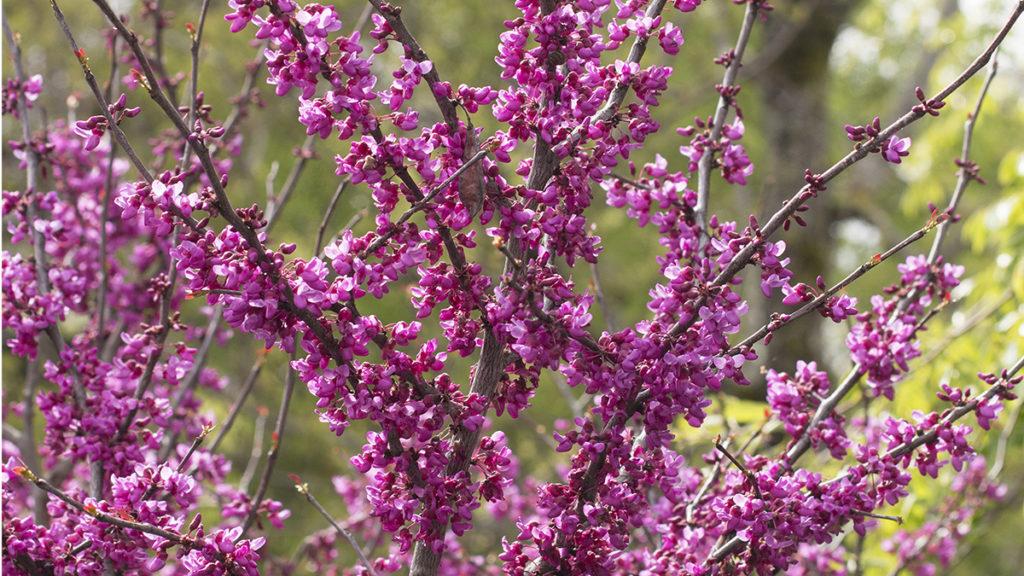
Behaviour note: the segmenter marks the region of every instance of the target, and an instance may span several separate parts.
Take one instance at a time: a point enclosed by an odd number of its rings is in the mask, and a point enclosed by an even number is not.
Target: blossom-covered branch
[[[653,147],[692,13],[701,0],[515,0],[496,40],[497,77],[481,86],[454,83],[410,6],[371,0],[354,23],[336,5],[289,0],[230,0],[221,26],[251,39],[260,56],[237,67],[242,89],[226,105],[199,86],[219,5],[196,1],[183,72],[169,59],[174,18],[159,1],[144,4],[145,38],[106,0],[92,0],[111,28],[103,37],[112,61],[111,81],[103,88],[74,33],[82,24],[51,0],[53,13],[95,101],[81,106],[97,113],[33,126],[44,86],[16,62],[15,77],[4,84],[4,111],[21,122],[21,139],[10,143],[26,186],[3,194],[10,238],[3,255],[3,321],[11,354],[40,367],[24,399],[4,404],[22,428],[5,425],[3,505],[4,569],[17,573],[222,574],[346,570],[356,573],[565,575],[762,573],[842,564],[848,526],[862,536],[882,521],[903,521],[885,508],[907,498],[912,469],[934,478],[948,465],[972,478],[982,471],[962,418],[972,413],[986,429],[1014,396],[1020,362],[1000,376],[983,375],[983,393],[943,383],[937,398],[949,407],[908,420],[887,416],[881,403],[896,396],[921,352],[921,333],[938,325],[966,271],[939,255],[969,180],[981,178],[969,152],[974,125],[995,66],[966,125],[957,183],[948,207],[829,287],[823,270],[801,270],[816,286],[800,283],[780,232],[821,217],[811,201],[841,174],[873,153],[893,165],[908,162],[912,141],[901,132],[922,117],[943,113],[951,95],[984,67],[1024,10],[1022,1],[975,62],[931,98],[919,88],[913,108],[884,128],[879,118],[844,130],[855,149],[819,175],[807,170],[804,186],[763,223],[753,216],[737,222],[710,213],[711,187],[746,185],[755,168],[738,95],[742,60],[757,49],[752,28],[774,8],[764,0],[734,0],[743,14],[734,48],[714,61],[725,68],[714,114],[677,129],[679,157]],[[329,435],[362,435],[349,472],[334,479],[335,498],[347,508],[342,522],[297,479],[298,489],[333,528],[312,533],[289,559],[262,545],[290,518],[274,493],[280,469],[301,446],[294,437],[301,417],[317,419]],[[711,409],[722,385],[746,383],[760,343],[812,311],[850,325],[846,343],[853,368],[845,378],[833,376],[812,357],[791,366],[765,366],[766,414],[737,424],[730,404]],[[631,269],[598,268],[607,250],[596,226],[616,209],[657,238],[653,286],[638,287],[647,311],[626,324],[611,320]],[[305,132],[305,141],[274,147],[297,151],[283,185],[274,182],[283,158],[267,158],[266,195],[249,189],[248,135],[268,125],[240,120],[283,111]],[[848,290],[934,229],[932,252],[897,263],[894,281],[860,309]],[[262,441],[270,410],[244,408],[264,369],[287,361],[268,450]],[[740,332],[757,298],[792,307],[744,337]],[[305,230],[311,252],[286,238],[304,203],[325,203]],[[226,436],[251,413],[256,419],[252,444],[235,451]],[[569,403],[537,412],[538,391],[553,382]],[[228,342],[253,364],[235,375],[218,355]],[[515,450],[523,426],[544,437],[527,461]],[[203,401],[221,394],[235,381],[223,419]],[[286,106],[257,109],[263,69],[269,92]],[[845,471],[828,481],[811,468],[828,458]],[[350,201],[363,208],[338,230],[334,217]],[[542,475],[531,469],[548,450],[561,454]],[[326,183],[307,176],[332,161],[336,179]],[[680,426],[717,428],[726,436],[679,434]],[[861,386],[863,415],[841,405]],[[314,414],[298,412],[303,386],[315,402]],[[506,535],[499,544],[465,536],[472,531]],[[197,510],[212,503],[222,512],[204,523]],[[593,324],[595,302],[607,322]]]

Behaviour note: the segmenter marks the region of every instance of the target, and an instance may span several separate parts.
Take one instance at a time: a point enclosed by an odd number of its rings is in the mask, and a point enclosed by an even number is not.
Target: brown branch
[[[606,330],[610,333],[614,333],[616,330],[615,325],[614,312],[608,304],[601,280],[598,263],[594,262],[590,264],[591,276],[591,285],[600,310],[605,321]]]
[[[288,365],[280,405],[274,430],[272,435],[271,446],[267,453],[266,463],[256,491],[251,501],[252,505],[242,525],[242,530],[237,539],[242,540],[248,531],[256,520],[263,500],[269,487],[270,480],[280,453],[280,447],[284,437],[288,412],[295,385],[295,371]],[[296,351],[301,347],[297,337],[291,357],[293,361],[296,356]]]
[[[218,434],[215,438],[210,447],[210,452],[216,452],[222,442],[233,426],[241,409],[252,391],[264,364],[266,355],[260,354],[241,387],[241,391],[229,410],[229,412]]]
[[[385,245],[395,235],[401,230],[401,226],[418,212],[428,209],[432,200],[441,192],[457,180],[464,172],[488,155],[488,150],[484,149],[479,151],[465,162],[453,173],[438,185],[433,187],[430,192],[425,195],[418,193],[421,197],[395,221],[389,230],[374,240],[361,254],[364,258],[372,254]]]
[[[264,437],[266,427],[267,413],[268,412],[265,406],[260,406],[257,410],[257,414],[254,424],[252,444],[248,461],[239,481],[239,490],[244,493],[248,493],[251,481],[260,463],[262,456]]]
[[[154,66],[160,78],[161,85],[165,87],[172,103],[176,106],[178,105],[177,92],[176,94],[177,83],[172,79],[167,71],[164,58],[164,53],[163,32],[167,27],[163,17],[163,0],[154,0],[152,15],[154,20],[153,25],[153,56]]]
[[[962,325],[951,331],[946,333],[941,341],[920,360],[920,364],[927,365],[941,354],[956,340],[965,334],[968,333],[991,317],[1005,304],[1013,299],[1014,294],[1012,289],[1007,289],[1004,293],[991,303],[985,306],[976,313],[970,316]]]
[[[923,237],[932,229],[936,227],[936,221],[932,221],[914,232],[892,247],[860,265],[839,282],[826,290],[791,314],[784,314],[764,325],[730,349],[726,354],[731,355],[741,353],[776,331],[826,304],[827,300],[882,263]]]
[[[195,126],[195,117],[198,95],[199,57],[204,28],[210,0],[202,0],[198,25],[192,36],[192,41],[190,50],[191,58],[191,70],[190,93],[187,121],[189,127]],[[190,157],[191,141],[186,137],[183,152],[178,171],[184,170]],[[158,8],[156,16],[157,21],[162,18]],[[158,58],[161,68],[163,67],[162,62]]]
[[[378,0],[368,0],[375,10],[383,16],[410,57],[418,63],[430,60],[418,42],[405,25],[401,17],[401,8],[397,6]],[[433,87],[441,82],[436,63],[431,60],[431,70],[423,75],[442,115],[447,125],[452,128],[456,127],[458,123],[456,106],[454,101],[439,94]]]
[[[298,156],[279,194],[268,198],[266,213],[267,224],[265,229],[268,234],[279,219],[284,206],[291,197],[297,187],[300,178],[310,159],[312,159],[316,140],[316,136],[307,136],[297,155]]]
[[[937,261],[943,242],[948,233],[949,227],[956,222],[954,216],[965,191],[969,183],[978,177],[971,172],[970,150],[973,140],[974,129],[982,107],[991,85],[998,71],[998,57],[994,56],[990,67],[976,101],[974,109],[969,114],[965,124],[960,156],[957,163],[959,167],[958,174],[958,179],[946,210],[950,218],[941,223],[928,255],[928,263],[933,264]]]
[[[339,200],[349,184],[350,180],[347,177],[340,182],[333,195],[330,201],[319,226],[314,250],[312,256],[317,257],[320,253],[323,246],[323,241],[326,229],[337,207]]]
[[[698,181],[697,202],[694,208],[694,217],[701,235],[701,245],[705,244],[710,192],[710,179],[715,152],[734,96],[727,91],[734,86],[742,63],[742,59],[760,8],[760,3],[756,1],[747,2],[742,26],[721,84],[717,87],[720,95],[712,124],[707,146],[702,154],[698,164]]]
[[[716,449],[727,457],[733,465],[737,467],[740,471],[747,479],[755,493],[756,497],[762,501],[764,498],[759,486],[756,476],[746,468],[747,467],[733,455],[729,451],[720,441],[716,439],[715,444]]]
[[[373,564],[368,558],[354,536],[348,529],[337,522],[315,497],[309,490],[308,484],[296,481],[296,490],[305,497],[308,502],[328,521],[335,531],[347,540],[358,556],[360,561],[371,576],[378,576]],[[295,476],[293,480],[298,479]]]
[[[41,490],[56,497],[78,511],[97,520],[120,528],[134,530],[160,537],[188,550],[201,549],[204,544],[201,540],[149,524],[129,520],[108,514],[99,510],[94,506],[80,502],[25,467],[16,467],[14,471],[26,480],[34,484]]]
[[[100,235],[99,246],[99,252],[101,276],[97,299],[97,329],[96,340],[97,346],[101,345],[106,337],[105,331],[106,321],[107,297],[109,286],[108,238],[107,229],[110,207],[113,195],[114,163],[116,156],[116,142],[111,138],[110,148],[103,192],[99,230]],[[118,67],[117,44],[117,38],[115,35],[111,40],[110,54],[111,58],[111,64],[110,75],[104,90],[105,99],[109,101],[112,97],[113,88],[117,79]]]
[[[243,80],[241,89],[235,98],[232,110],[223,124],[224,134],[221,138],[222,142],[230,141],[241,120],[246,116],[249,106],[253,99],[253,87],[264,60],[262,47],[256,58],[246,65],[247,72]]]
[[[815,190],[811,184],[806,184],[789,199],[769,219],[761,229],[761,234],[745,246],[716,277],[711,284],[712,288],[724,286],[749,264],[756,253],[785,223],[802,206],[815,196]],[[925,116],[927,112],[916,106],[901,117],[886,127],[874,138],[858,146],[824,172],[814,175],[818,189],[827,184],[858,162],[865,158],[890,137]],[[1024,11],[1024,0],[1019,0],[1006,22],[980,55],[957,77],[928,100],[934,103],[942,103],[987,64]],[[679,320],[669,332],[671,339],[677,338],[697,321],[698,315],[693,314]],[[693,306],[694,310],[699,310],[707,300],[707,295],[702,295]]]

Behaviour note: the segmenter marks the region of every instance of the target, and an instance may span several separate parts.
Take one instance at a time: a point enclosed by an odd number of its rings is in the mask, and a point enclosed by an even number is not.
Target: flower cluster
[[[197,511],[204,493],[226,489],[230,464],[224,457],[188,448],[211,422],[198,401],[198,389],[221,390],[227,381],[205,365],[198,347],[204,331],[188,329],[177,320],[184,290],[165,273],[171,232],[176,226],[170,212],[185,213],[206,205],[199,193],[187,192],[187,176],[166,174],[150,184],[127,181],[128,162],[112,156],[103,115],[68,127],[62,120],[51,123],[40,138],[18,148],[23,170],[32,170],[28,155],[33,154],[43,183],[28,192],[5,191],[3,208],[11,239],[3,253],[3,325],[12,332],[6,343],[12,354],[40,364],[39,376],[51,384],[36,390],[23,407],[40,412],[44,432],[33,456],[22,447],[5,441],[4,494],[4,570],[23,574],[27,562],[57,573],[102,574],[111,568],[126,573],[150,573],[160,569],[174,545],[133,529],[115,529],[94,515],[104,514],[177,533]],[[180,562],[194,573],[255,573],[259,540],[242,540],[238,518],[207,539],[197,535],[203,528],[198,522],[191,530],[197,546],[181,551]],[[32,485],[18,480],[23,462],[36,462],[50,472],[56,488],[82,504],[86,513],[64,501],[44,503],[42,494],[25,496]],[[122,95],[109,109],[117,121],[138,114]],[[80,315],[88,320],[81,332],[65,335],[65,320]],[[286,519],[287,513],[276,501],[266,499],[263,514]],[[27,257],[18,246],[38,243],[41,251]],[[43,346],[58,349],[58,354],[40,354]],[[110,217],[120,206],[126,218]],[[79,138],[83,130],[90,131],[86,143]],[[170,142],[160,145],[180,149],[180,145]]]
[[[1006,497],[1007,487],[989,478],[987,463],[984,457],[976,455],[950,483],[950,495],[939,503],[934,510],[934,518],[930,518],[916,530],[901,530],[883,543],[883,549],[895,555],[898,568],[923,575],[940,573],[940,568],[948,569],[959,550],[960,544],[970,532],[972,524],[986,505],[998,503]]]
[[[912,141],[910,137],[900,138],[894,135],[890,136],[883,141],[879,141],[881,130],[880,119],[876,116],[871,122],[863,126],[846,124],[845,129],[848,139],[854,142],[871,143],[872,151],[879,152],[885,161],[896,164],[902,163],[902,159],[908,156]]]
[[[101,139],[108,129],[108,120],[106,116],[93,116],[86,120],[76,122],[73,129],[76,134],[86,140],[84,150],[94,150],[99,144]],[[132,118],[138,115],[141,111],[140,107],[127,108],[127,96],[122,93],[116,101],[108,106],[108,113],[118,125],[124,118]]]
[[[10,114],[17,118],[19,113],[17,104],[19,97],[23,97],[27,107],[31,107],[33,102],[37,100],[39,95],[42,91],[43,79],[41,74],[35,74],[23,82],[16,78],[9,79],[3,84],[2,97],[2,113],[5,115]]]
[[[867,374],[867,382],[874,397],[881,395],[891,400],[894,395],[894,386],[909,369],[908,361],[920,355],[916,338],[918,331],[922,328],[921,321],[930,307],[941,305],[949,299],[952,289],[956,287],[964,267],[945,263],[941,259],[933,264],[923,255],[910,257],[898,267],[901,276],[899,283],[885,289],[888,298],[878,295],[871,298],[872,310],[860,314],[847,339],[847,346],[855,363]]]
[[[796,440],[806,435],[815,447],[822,446],[828,449],[833,457],[840,460],[845,457],[849,443],[845,430],[845,420],[840,414],[832,413],[811,429],[811,422],[822,399],[827,396],[831,388],[827,373],[817,370],[816,364],[799,361],[793,376],[770,369],[766,378],[768,404],[783,424],[787,433]]]

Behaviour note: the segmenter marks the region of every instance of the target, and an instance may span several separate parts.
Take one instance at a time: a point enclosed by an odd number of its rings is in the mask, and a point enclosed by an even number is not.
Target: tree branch
[[[717,87],[720,95],[712,124],[707,146],[702,154],[698,164],[698,179],[697,202],[694,208],[694,217],[701,234],[701,244],[703,245],[706,239],[711,171],[715,153],[733,98],[729,91],[735,84],[743,58],[760,6],[758,1],[747,2],[742,26],[721,84]]]
[[[293,479],[296,483],[296,490],[305,497],[308,502],[327,520],[337,533],[346,539],[354,550],[362,563],[371,576],[378,576],[373,564],[368,558],[352,533],[336,521],[309,490],[308,484],[300,482],[297,476],[293,475]]]

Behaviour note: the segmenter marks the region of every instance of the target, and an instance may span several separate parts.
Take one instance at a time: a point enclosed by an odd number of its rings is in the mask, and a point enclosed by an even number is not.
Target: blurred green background
[[[820,171],[851,148],[841,126],[864,123],[877,113],[886,124],[914,104],[914,86],[934,92],[962,70],[982,49],[1013,5],[1009,0],[912,0],[896,3],[878,0],[779,0],[766,21],[757,25],[740,78],[747,144],[756,168],[749,185],[740,189],[713,182],[712,211],[729,220],[768,215],[801,185],[805,167]],[[972,154],[988,184],[971,186],[960,209],[965,221],[953,230],[943,253],[968,269],[955,303],[935,320],[923,337],[924,356],[890,408],[900,415],[932,406],[939,381],[970,385],[977,371],[997,371],[1024,352],[1024,110],[1019,103],[1024,81],[1024,31],[1015,30],[999,56],[1000,70],[979,119]],[[819,272],[831,283],[928,220],[930,203],[945,207],[953,186],[964,121],[981,86],[981,73],[950,99],[940,118],[923,120],[906,131],[914,140],[910,158],[898,167],[870,157],[833,183],[809,213],[810,226],[784,234],[799,278],[810,283]],[[634,159],[639,164],[661,152],[677,170],[683,166],[678,147],[685,142],[671,129],[712,113],[722,70],[711,61],[734,44],[743,8],[717,0],[690,14],[669,16],[685,32],[686,44],[676,58],[652,49],[646,62],[674,66],[671,88],[654,114],[664,127]],[[293,403],[284,448],[269,495],[284,501],[293,513],[286,529],[270,536],[270,550],[288,556],[307,534],[324,527],[322,519],[297,497],[286,474],[298,473],[339,518],[346,513],[331,491],[330,477],[352,472],[347,459],[361,448],[363,427],[356,424],[340,439],[312,416],[312,397],[300,386]],[[494,58],[503,20],[517,16],[512,0],[451,2],[401,1],[405,20],[448,82],[501,85]],[[656,236],[605,205],[598,187],[590,216],[603,240],[601,284],[613,318],[595,317],[595,330],[611,322],[618,328],[646,318],[647,289],[658,281]],[[97,109],[45,0],[3,1],[6,17],[21,36],[28,73],[44,74],[44,92],[36,106],[50,117],[89,117]],[[245,150],[237,160],[229,190],[236,206],[265,201],[268,182],[279,190],[305,138],[292,97],[276,98],[259,75],[265,106],[244,121]],[[984,518],[950,574],[1020,574],[1023,546],[1024,428],[1011,434],[1004,480],[1013,496]],[[251,30],[233,36],[223,20],[227,2],[213,2],[206,29],[199,85],[217,118],[225,117],[257,48],[250,44]],[[337,183],[332,158],[348,146],[332,140],[316,142],[317,161],[310,163],[271,240],[298,242],[300,256],[310,252],[321,216]],[[570,414],[556,383],[546,379],[529,412],[519,421],[499,419],[525,469],[544,479],[557,479],[560,462],[545,443],[554,421]],[[796,358],[815,359],[837,376],[850,366],[843,344],[847,327],[807,318],[779,335],[764,357],[768,367],[791,371]],[[239,476],[248,462],[258,407],[276,411],[287,358],[275,351],[259,379],[255,396],[224,446]],[[259,354],[262,345],[241,334],[212,355],[211,364],[232,380],[226,394],[209,394],[207,406],[222,418],[235,390]],[[68,1],[62,6],[99,79],[108,76],[100,13],[88,2]],[[163,2],[174,15],[164,36],[167,67],[173,72],[188,72],[190,39],[184,25],[198,18],[199,0]],[[729,394],[727,418],[741,425],[758,421],[764,412],[762,379],[752,367],[753,387]],[[168,127],[144,93],[129,93],[130,104],[143,106],[144,116],[125,125],[129,136],[145,156],[147,138]],[[695,463],[723,424],[718,409],[701,431],[680,424],[678,446]],[[914,523],[945,493],[945,484],[919,480],[910,499],[896,512]],[[411,316],[405,286],[395,286],[388,298],[362,306],[388,323]],[[467,536],[469,549],[491,555],[511,527],[480,517],[480,528]],[[850,291],[862,301],[896,278],[896,258],[873,271]],[[888,574],[893,562],[877,546],[893,528],[884,526],[866,542],[865,566],[869,574]],[[364,187],[348,190],[332,222],[336,230],[370,204]],[[25,366],[4,352],[4,395],[19,395]],[[146,37],[153,24],[139,18],[141,2],[122,0],[113,4]],[[337,3],[348,33],[365,8],[362,2],[347,0]],[[6,146],[4,189],[18,189],[23,184]],[[476,253],[491,273],[499,269],[499,256],[488,244]],[[422,89],[417,96],[423,122],[440,120]],[[394,63],[391,51],[375,64],[384,84]],[[485,113],[477,113],[473,123],[493,132],[496,123]],[[977,439],[982,450],[993,451],[998,430]],[[470,363],[454,361],[451,373],[464,382]],[[589,269],[571,271],[580,287],[590,284]],[[749,325],[761,324],[770,309],[755,309]],[[4,118],[4,139],[17,138],[14,123]],[[188,301],[185,315],[197,315],[201,301]],[[905,254],[926,251],[930,236]],[[3,59],[4,79],[11,77],[10,61]],[[369,228],[366,218],[355,225],[358,232]]]

